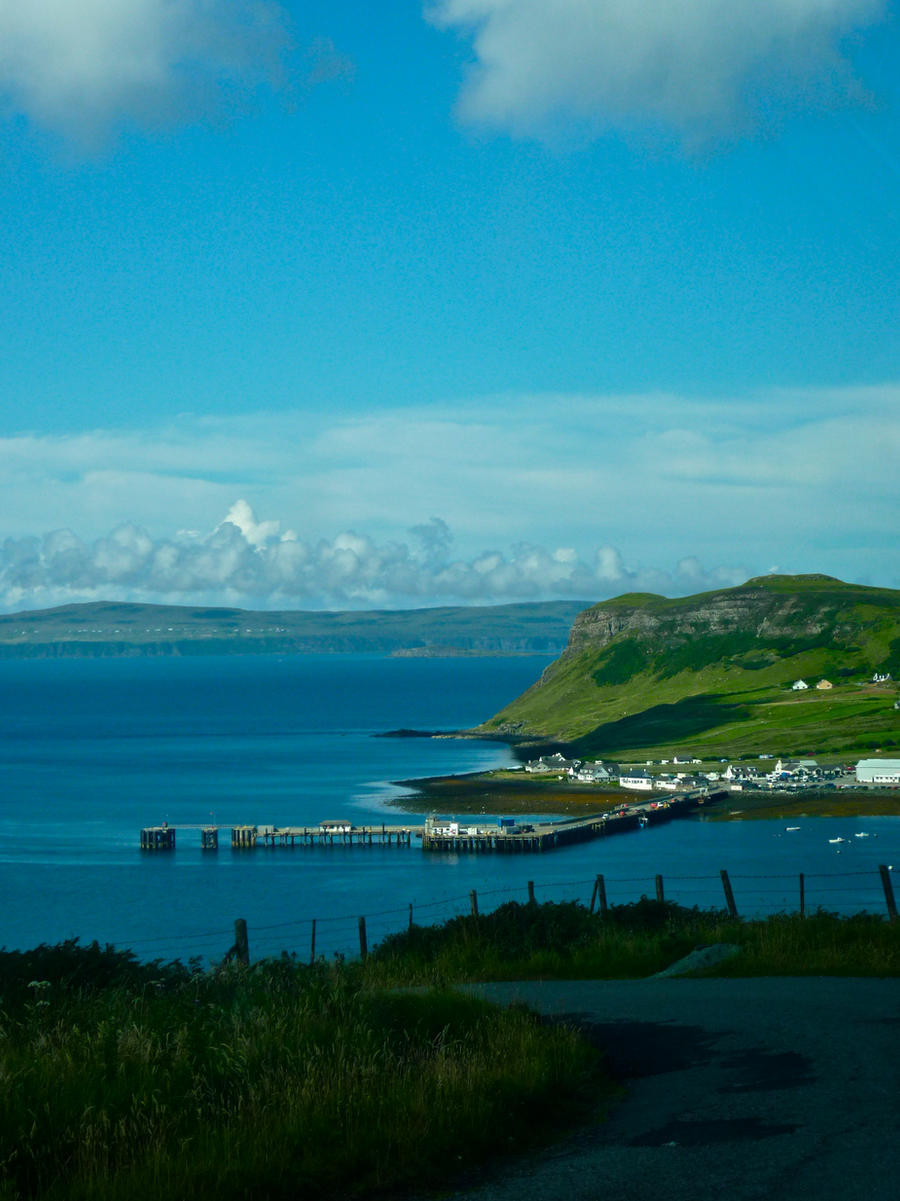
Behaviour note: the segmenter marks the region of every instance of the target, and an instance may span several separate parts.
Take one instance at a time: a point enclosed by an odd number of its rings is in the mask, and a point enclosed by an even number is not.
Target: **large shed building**
[[[900,785],[900,759],[863,759],[856,764],[856,778],[858,783],[896,785]]]

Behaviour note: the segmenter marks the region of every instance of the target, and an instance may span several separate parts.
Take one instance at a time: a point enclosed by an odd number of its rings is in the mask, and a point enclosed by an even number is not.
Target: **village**
[[[900,759],[861,759],[856,764],[821,765],[813,758],[780,758],[764,753],[757,756],[766,766],[722,760],[714,767],[705,766],[702,760],[688,752],[675,753],[671,759],[648,760],[642,765],[621,765],[611,762],[570,760],[558,752],[524,763],[523,768],[527,774],[550,775],[580,783],[619,787],[634,792],[666,791],[673,792],[695,791],[711,788],[738,792],[747,790],[774,791],[824,790],[877,787],[900,787]]]

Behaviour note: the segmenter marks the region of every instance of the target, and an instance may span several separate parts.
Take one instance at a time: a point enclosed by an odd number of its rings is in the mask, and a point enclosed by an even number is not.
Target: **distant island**
[[[0,658],[50,658],[271,653],[290,654],[372,653],[431,657],[445,655],[558,654],[565,646],[573,620],[588,602],[575,600],[474,607],[441,607],[404,610],[352,611],[262,611],[233,608],[176,606],[109,601],[85,603],[0,615]]]

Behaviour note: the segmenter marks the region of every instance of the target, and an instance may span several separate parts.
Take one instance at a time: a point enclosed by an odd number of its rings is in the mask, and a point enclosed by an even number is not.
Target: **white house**
[[[653,784],[652,777],[646,772],[642,770],[636,770],[619,776],[619,783],[621,787],[635,790],[648,791],[652,790]]]
[[[606,766],[601,762],[585,764],[575,772],[575,777],[579,782],[594,783],[600,783],[612,781],[614,778],[614,773]]]
[[[806,775],[818,770],[817,760],[808,758],[794,760],[780,757],[775,764],[774,772],[776,776],[784,774],[794,776]]]
[[[803,690],[807,690],[809,686],[803,679],[799,679],[792,684],[792,690],[797,691]]]
[[[543,756],[536,760],[527,762],[525,766],[525,772],[536,773],[562,772],[566,774],[573,775],[581,765],[581,760],[568,760],[561,753],[557,752],[549,756]]]

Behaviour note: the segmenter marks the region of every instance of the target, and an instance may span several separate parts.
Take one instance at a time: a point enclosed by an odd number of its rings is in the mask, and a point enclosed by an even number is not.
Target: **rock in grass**
[[[736,944],[717,943],[699,947],[667,968],[655,974],[653,978],[676,976],[711,967],[735,955],[742,949]]]

